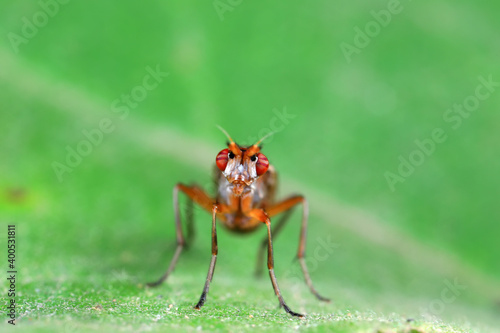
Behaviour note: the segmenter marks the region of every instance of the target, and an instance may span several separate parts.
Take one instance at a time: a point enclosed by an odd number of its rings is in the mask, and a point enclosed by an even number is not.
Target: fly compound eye
[[[224,171],[226,168],[228,161],[228,155],[230,155],[229,149],[222,149],[218,154],[216,158],[216,164],[218,168],[222,171]],[[234,153],[233,156],[234,158]]]
[[[256,158],[257,158],[256,168],[256,172],[258,176],[260,176],[264,174],[268,169],[269,167],[269,162],[267,158],[264,154],[260,153],[258,153]]]

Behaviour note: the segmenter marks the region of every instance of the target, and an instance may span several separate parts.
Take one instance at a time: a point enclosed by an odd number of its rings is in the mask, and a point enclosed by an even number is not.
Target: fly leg
[[[190,248],[189,247],[192,243],[195,235],[194,222],[194,204],[193,200],[188,200],[186,204],[185,214],[187,230],[186,244],[186,248]]]
[[[218,211],[219,207],[217,204],[213,204],[212,215],[212,255],[206,280],[204,287],[199,301],[195,307],[198,311],[204,305],[209,289],[213,276],[217,257],[218,251],[217,237],[216,228],[216,215]]]
[[[300,232],[299,245],[297,255],[304,277],[305,281],[308,286],[310,290],[319,300],[328,302],[331,300],[324,297],[319,294],[314,287],[308,271],[307,266],[305,260],[305,255],[306,241],[308,217],[308,204],[306,199],[302,196],[296,195],[282,201],[268,208],[267,211],[268,215],[271,217],[276,215],[282,213],[286,214],[297,205],[302,204],[303,208],[302,220]]]
[[[304,315],[295,312],[290,309],[286,304],[281,294],[274,271],[274,261],[272,240],[271,231],[271,221],[268,215],[264,210],[260,209],[252,209],[247,215],[257,219],[262,222],[266,224],[268,236],[268,268],[270,277],[275,293],[279,300],[280,305],[284,308],[286,312],[293,316],[304,317]]]
[[[187,245],[183,235],[181,221],[180,210],[178,196],[180,191],[187,195],[189,199],[193,201],[209,212],[212,211],[213,201],[202,189],[197,186],[188,186],[181,184],[177,184],[173,190],[173,201],[175,216],[176,236],[177,246],[174,254],[166,271],[158,280],[147,284],[148,287],[156,287],[163,283],[173,271],[176,265],[183,248]]]
[[[268,241],[266,236],[262,241],[259,247],[257,257],[257,262],[255,272],[255,277],[261,277],[264,257],[264,252],[267,246]],[[284,212],[272,230],[272,233],[275,239],[277,235],[282,229],[288,220],[290,216],[293,211],[293,208]]]

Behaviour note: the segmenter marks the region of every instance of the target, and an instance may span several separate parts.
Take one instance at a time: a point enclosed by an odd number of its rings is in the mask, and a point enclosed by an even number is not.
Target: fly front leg
[[[206,297],[208,293],[211,280],[212,282],[218,251],[217,237],[216,228],[216,215],[219,209],[219,205],[214,204],[212,210],[212,255],[206,280],[201,296],[199,301],[195,307],[198,311],[204,304],[206,300]]]
[[[173,271],[176,265],[182,251],[186,244],[185,239],[183,235],[182,228],[178,195],[180,191],[187,195],[189,199],[193,201],[209,212],[212,211],[213,201],[202,189],[197,186],[188,186],[181,184],[177,184],[173,190],[173,201],[175,216],[176,235],[177,245],[174,255],[166,271],[157,281],[148,283],[147,287],[156,287],[163,283]]]
[[[271,207],[267,211],[271,217],[281,213],[287,214],[292,209],[297,205],[302,204],[303,208],[302,220],[300,233],[299,244],[297,255],[304,277],[305,281],[308,286],[310,290],[319,300],[328,302],[331,300],[322,296],[318,293],[314,287],[308,271],[307,266],[305,260],[305,254],[307,230],[308,218],[308,202],[303,196],[297,195],[284,200],[281,202]]]
[[[261,277],[262,273],[263,263],[265,253],[264,252],[267,247],[268,240],[266,236],[262,241],[258,250],[257,256],[257,260],[255,272],[255,277]],[[290,216],[294,209],[289,209],[281,215],[279,220],[272,229],[274,240],[288,220]]]
[[[264,210],[260,209],[252,209],[248,215],[257,219],[262,222],[266,224],[268,236],[268,268],[270,277],[275,293],[279,300],[280,305],[284,308],[286,312],[294,316],[300,317],[304,317],[304,315],[295,312],[290,309],[286,304],[281,294],[274,271],[274,261],[272,241],[271,230],[271,221],[268,215]]]

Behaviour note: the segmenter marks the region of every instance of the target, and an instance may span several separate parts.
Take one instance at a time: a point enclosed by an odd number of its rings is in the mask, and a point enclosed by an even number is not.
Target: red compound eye
[[[258,176],[260,176],[262,175],[268,170],[269,166],[269,162],[267,158],[264,154],[260,153],[256,155],[258,159],[256,165],[256,171]]]
[[[228,161],[228,159],[229,149],[222,149],[218,154],[216,158],[216,164],[218,168],[222,171],[224,171],[226,168]]]

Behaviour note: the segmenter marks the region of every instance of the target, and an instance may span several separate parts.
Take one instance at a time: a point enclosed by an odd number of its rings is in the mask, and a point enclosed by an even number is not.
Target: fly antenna
[[[253,144],[257,146],[267,138],[276,133],[274,132],[270,132],[263,137],[262,137],[257,143]]]
[[[226,130],[219,125],[216,125],[219,129],[220,130],[223,132],[230,141],[232,143],[234,143],[234,141],[227,132]]]

